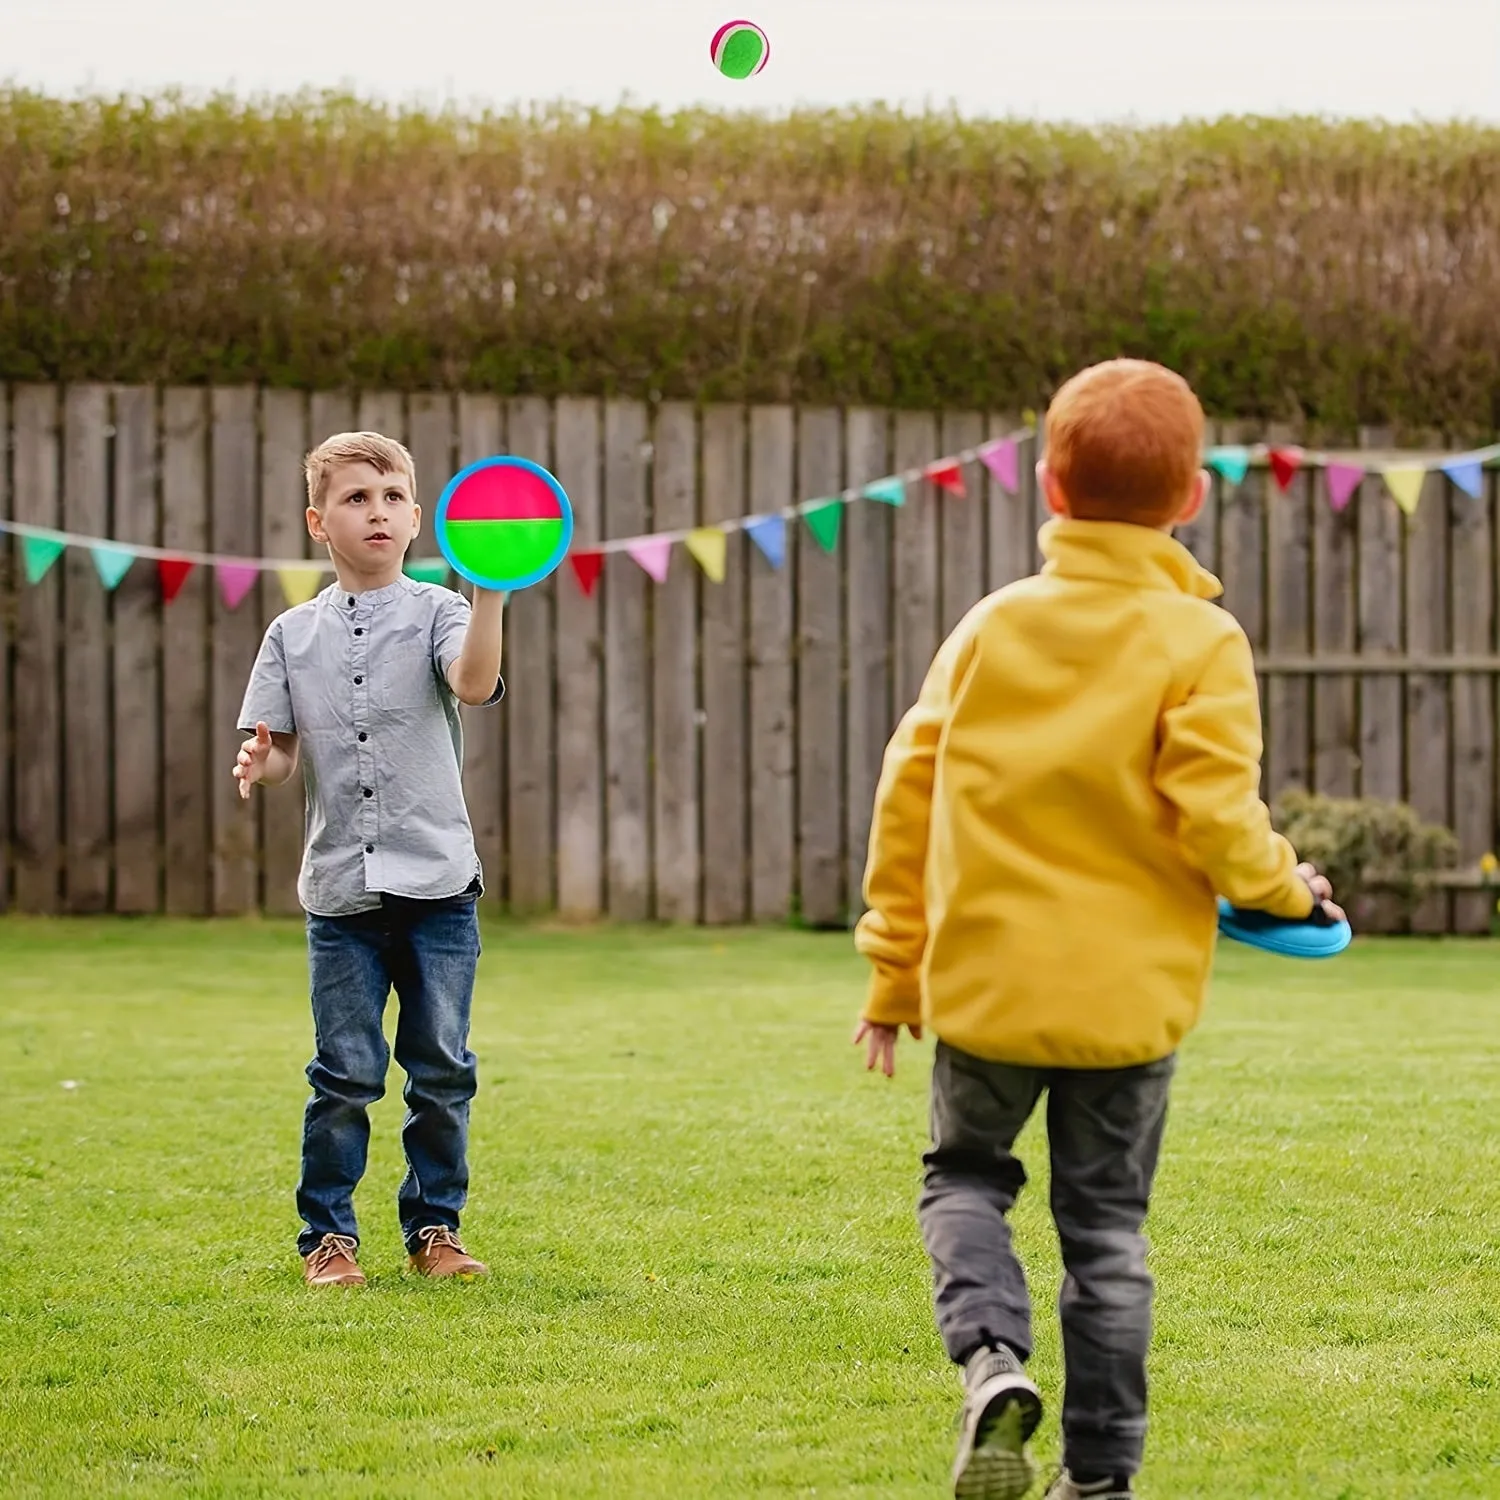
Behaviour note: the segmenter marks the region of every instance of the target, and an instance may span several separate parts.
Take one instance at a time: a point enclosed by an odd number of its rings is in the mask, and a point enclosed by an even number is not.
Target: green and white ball
[[[741,81],[762,72],[769,58],[769,41],[764,31],[754,23],[744,20],[736,20],[725,24],[715,33],[711,45],[711,56],[717,69],[727,77]]]

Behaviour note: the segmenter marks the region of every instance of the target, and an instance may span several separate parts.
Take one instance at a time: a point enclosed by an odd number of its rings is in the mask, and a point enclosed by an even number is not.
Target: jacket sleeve
[[[883,1025],[916,1024],[921,1020],[920,970],[927,939],[924,886],[928,837],[937,748],[958,685],[974,651],[973,621],[964,621],[942,647],[929,670],[916,703],[901,720],[886,750],[875,799],[864,885],[866,912],[856,926],[855,948],[871,961],[874,970],[863,1019]]]
[[[1272,828],[1269,812],[1259,794],[1263,745],[1259,698],[1250,643],[1237,625],[1218,645],[1182,703],[1165,711],[1156,768],[1156,787],[1178,813],[1178,834],[1186,856],[1220,895],[1237,906],[1295,920],[1309,916],[1314,906],[1310,889],[1295,873],[1297,857],[1290,843]]]

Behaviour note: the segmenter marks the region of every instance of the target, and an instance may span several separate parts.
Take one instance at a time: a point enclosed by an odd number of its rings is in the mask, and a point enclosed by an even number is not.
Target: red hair
[[[1069,379],[1057,392],[1047,412],[1046,463],[1066,499],[1070,515],[1081,520],[1124,522],[1155,527],[1171,525],[1190,498],[1201,460],[1206,418],[1195,394],[1183,377],[1155,363],[1132,359],[1119,359],[1091,366]]]

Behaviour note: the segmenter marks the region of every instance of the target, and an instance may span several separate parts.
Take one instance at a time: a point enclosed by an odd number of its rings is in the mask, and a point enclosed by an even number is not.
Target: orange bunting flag
[[[926,472],[926,476],[933,485],[960,498],[966,497],[966,489],[960,464],[956,462],[947,462],[932,466]]]
[[[1272,449],[1269,454],[1269,463],[1277,485],[1285,493],[1302,466],[1303,456],[1301,449]]]
[[[192,562],[180,559],[159,559],[157,564],[163,602],[171,603],[179,594],[194,566]]]
[[[577,552],[571,554],[569,560],[577,582],[584,597],[591,597],[602,571],[604,559],[601,552]]]
[[[727,539],[725,533],[717,528],[708,527],[693,530],[686,539],[686,548],[698,563],[704,573],[712,582],[722,583],[725,577],[727,554]]]

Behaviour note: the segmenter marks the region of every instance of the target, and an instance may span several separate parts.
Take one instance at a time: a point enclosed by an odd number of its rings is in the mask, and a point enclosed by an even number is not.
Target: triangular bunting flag
[[[323,569],[309,566],[303,567],[290,566],[277,569],[277,575],[285,597],[290,606],[300,605],[314,598],[322,586]]]
[[[1289,487],[1291,482],[1302,466],[1303,456],[1300,449],[1290,448],[1276,448],[1269,451],[1269,463],[1277,485],[1285,493]]]
[[[815,508],[804,512],[804,518],[809,528],[825,552],[832,552],[837,544],[843,507],[839,500],[830,500],[820,504]]]
[[[1397,503],[1408,516],[1415,515],[1428,470],[1418,466],[1392,466],[1383,470],[1383,477]]]
[[[645,537],[625,548],[631,558],[657,583],[664,582],[669,571],[672,542],[668,537]]]
[[[746,523],[745,530],[773,569],[779,569],[784,565],[786,544],[784,519],[779,516],[752,519]]]
[[[1443,465],[1442,471],[1453,484],[1471,497],[1476,499],[1483,498],[1483,470],[1480,461],[1467,459],[1457,459]]]
[[[604,558],[601,552],[576,552],[569,555],[569,560],[580,590],[586,598],[591,597],[602,570]]]
[[[1326,468],[1326,475],[1330,504],[1335,511],[1344,510],[1353,494],[1365,477],[1366,471],[1359,465],[1335,462],[1329,462]]]
[[[27,582],[34,585],[41,581],[65,548],[65,543],[49,538],[24,536],[22,540],[25,574]]]
[[[879,479],[865,486],[862,492],[864,498],[894,506],[903,506],[905,501],[905,485],[899,477]]]
[[[1250,461],[1250,450],[1245,447],[1232,446],[1211,448],[1206,456],[1207,465],[1214,470],[1231,485],[1238,485],[1243,482],[1248,472]]]
[[[442,585],[446,584],[449,572],[449,566],[446,560],[440,557],[412,560],[403,565],[406,575],[416,581]]]
[[[966,491],[961,466],[956,462],[942,462],[928,468],[925,475],[934,486],[960,498],[965,497]]]
[[[107,546],[92,546],[90,551],[97,572],[106,591],[113,591],[123,579],[133,563],[136,554],[122,548]]]
[[[242,602],[259,577],[259,570],[252,565],[221,563],[215,569],[221,597],[227,609],[234,610]]]
[[[689,552],[699,564],[705,574],[712,582],[723,583],[726,570],[727,540],[725,533],[716,527],[693,530],[686,539],[686,546]]]
[[[1007,439],[980,451],[981,460],[1005,489],[1013,494],[1019,490],[1019,461],[1018,446],[1014,440]]]
[[[195,565],[191,562],[181,559],[164,558],[158,560],[157,566],[163,601],[169,604],[177,597]]]

